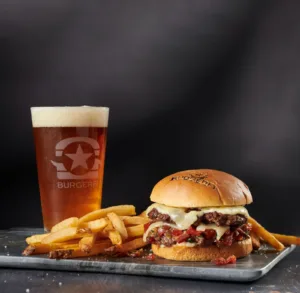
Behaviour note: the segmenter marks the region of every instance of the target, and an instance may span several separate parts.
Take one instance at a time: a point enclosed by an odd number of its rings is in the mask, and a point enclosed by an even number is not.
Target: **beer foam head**
[[[79,107],[31,107],[31,111],[32,121],[33,127],[107,127],[108,125],[109,108],[105,107],[96,107],[83,106]]]

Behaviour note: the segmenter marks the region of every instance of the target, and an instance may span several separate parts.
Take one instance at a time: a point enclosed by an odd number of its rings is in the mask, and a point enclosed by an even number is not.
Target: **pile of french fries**
[[[74,217],[66,219],[52,227],[51,232],[46,234],[34,235],[25,239],[28,245],[24,251],[23,255],[49,254],[49,258],[60,259],[76,258],[80,257],[93,256],[101,254],[125,254],[130,251],[144,247],[147,243],[144,242],[142,237],[144,232],[144,224],[148,223],[149,219],[143,216],[136,216],[135,207],[131,205],[120,205],[94,211],[79,218]]]

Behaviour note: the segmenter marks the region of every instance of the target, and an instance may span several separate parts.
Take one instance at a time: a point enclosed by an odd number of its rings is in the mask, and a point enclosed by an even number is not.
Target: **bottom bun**
[[[163,258],[172,260],[185,261],[210,261],[220,257],[226,258],[232,255],[234,255],[238,258],[244,257],[251,253],[252,249],[252,242],[250,238],[243,241],[235,242],[230,246],[226,246],[218,247],[213,245],[206,247],[189,247],[183,246],[161,247],[152,243],[152,249],[154,254]]]

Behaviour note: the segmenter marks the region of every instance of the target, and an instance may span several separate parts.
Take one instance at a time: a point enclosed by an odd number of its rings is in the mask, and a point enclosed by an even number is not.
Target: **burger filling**
[[[221,245],[230,246],[235,242],[244,240],[248,238],[251,230],[251,225],[247,223],[248,211],[243,207],[230,207],[210,208],[194,209],[174,208],[158,204],[154,204],[146,210],[147,215],[152,221],[145,225],[144,241],[162,246],[169,247],[175,245],[183,245],[192,247],[197,246]]]

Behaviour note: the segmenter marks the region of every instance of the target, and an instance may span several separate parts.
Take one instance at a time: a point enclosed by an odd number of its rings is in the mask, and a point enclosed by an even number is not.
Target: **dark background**
[[[180,170],[196,168],[209,168],[222,170],[234,174],[248,184],[255,198],[248,211],[270,230],[285,233],[299,233],[300,141],[300,1],[213,0],[209,1],[81,1],[59,0],[46,1],[28,0],[0,0],[0,80],[2,132],[1,137],[1,187],[0,222],[1,228],[16,226],[42,226],[30,113],[29,106],[82,105],[110,106],[110,115],[104,189],[104,206],[131,202],[141,210],[149,204],[149,195],[154,184],[164,176]]]

